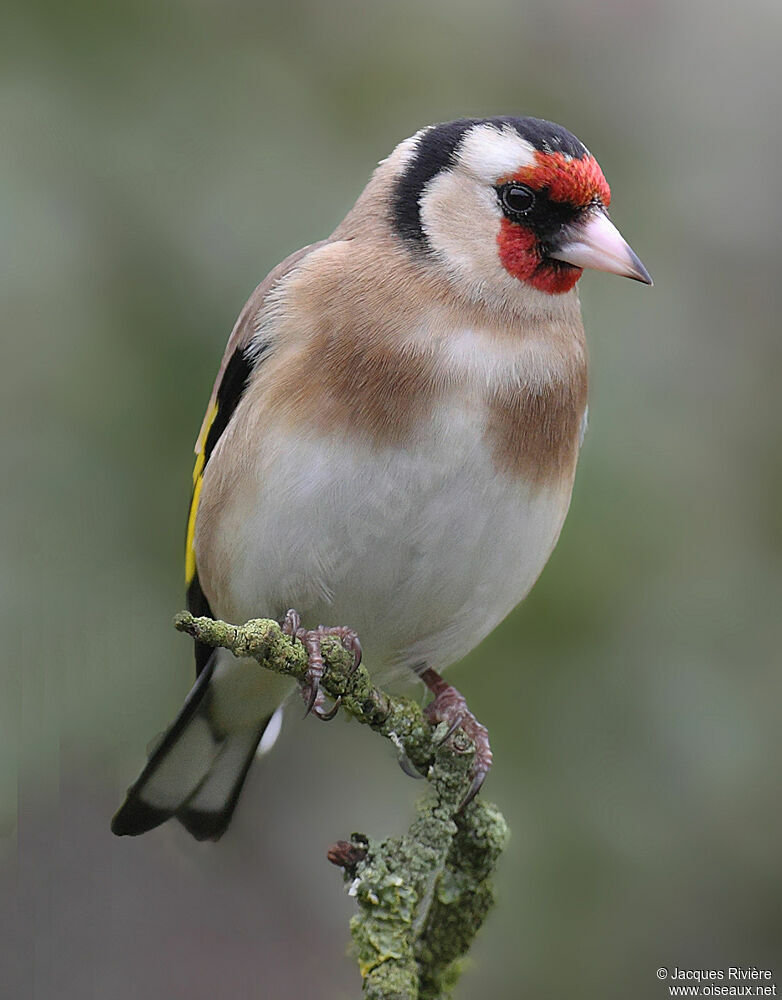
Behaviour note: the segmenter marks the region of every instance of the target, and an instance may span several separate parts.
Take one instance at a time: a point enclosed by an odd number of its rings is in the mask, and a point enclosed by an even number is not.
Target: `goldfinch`
[[[468,654],[526,596],[553,550],[568,510],[587,407],[587,359],[576,284],[587,267],[652,283],[643,265],[608,218],[609,187],[596,160],[575,136],[559,125],[533,118],[462,119],[421,129],[380,163],[354,206],[329,238],[292,254],[251,295],[229,338],[196,447],[193,494],[187,529],[186,578],[189,610],[235,622],[273,616],[308,647],[311,674],[303,692],[309,709],[327,718],[319,688],[321,635],[336,634],[360,657],[359,634],[370,666],[381,678],[416,671],[434,694],[429,717],[465,727],[477,744],[474,793],[492,762],[486,733],[439,671]],[[197,680],[179,716],[162,739],[111,824],[115,834],[139,834],[174,816],[198,839],[218,839],[227,828],[256,750],[273,744],[292,682],[196,643]],[[300,621],[345,623],[334,629],[303,629]]]

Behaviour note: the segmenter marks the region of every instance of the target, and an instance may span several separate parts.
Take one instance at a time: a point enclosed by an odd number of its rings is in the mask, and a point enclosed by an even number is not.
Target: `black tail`
[[[136,782],[129,789],[125,801],[113,818],[111,828],[116,835],[139,835],[175,816],[197,840],[218,840],[228,827],[257,748],[271,716],[256,725],[226,734],[215,732],[209,716],[210,684],[217,660],[217,651],[214,651],[200,673],[178,716],[163,736]]]

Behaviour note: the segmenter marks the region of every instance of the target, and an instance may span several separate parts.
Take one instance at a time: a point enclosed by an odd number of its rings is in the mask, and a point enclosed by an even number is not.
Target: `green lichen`
[[[428,778],[428,792],[417,805],[417,816],[404,836],[376,841],[354,834],[353,843],[367,853],[345,877],[359,910],[350,923],[354,952],[363,981],[364,996],[376,1000],[446,1000],[451,997],[461,970],[461,962],[495,900],[491,878],[508,836],[507,825],[496,807],[479,799],[460,809],[470,783],[475,747],[460,729],[443,742],[445,727],[433,728],[416,701],[387,694],[373,685],[365,666],[353,670],[353,657],[335,639],[323,642],[325,670],[321,687],[333,699],[341,698],[341,709],[387,738]],[[174,626],[205,643],[230,649],[237,656],[254,658],[262,666],[301,682],[306,677],[307,657],[301,643],[291,641],[273,620],[257,619],[240,626],[181,613]]]
[[[460,960],[467,952],[474,937],[494,903],[494,890],[491,878],[499,857],[507,842],[509,834],[506,822],[495,806],[476,799],[457,818],[457,827],[430,910],[426,929],[417,942],[416,951],[421,973],[419,997],[423,1000],[444,1000],[450,996],[460,971]]]

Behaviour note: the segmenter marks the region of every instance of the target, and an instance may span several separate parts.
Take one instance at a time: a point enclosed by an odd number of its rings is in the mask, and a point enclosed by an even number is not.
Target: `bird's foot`
[[[434,724],[446,723],[448,728],[441,742],[445,742],[457,729],[461,729],[474,743],[476,752],[472,770],[472,781],[469,789],[459,808],[463,809],[478,793],[490,769],[493,757],[489,742],[488,731],[475,717],[470,710],[463,695],[454,687],[447,683],[433,668],[426,668],[418,673],[434,697],[424,710],[428,720]]]
[[[324,638],[338,638],[347,651],[353,653],[354,659],[353,671],[359,666],[362,656],[361,646],[357,633],[351,628],[344,626],[327,627],[320,625],[315,629],[308,630],[302,627],[300,615],[293,609],[289,609],[281,624],[282,631],[292,639],[300,641],[304,645],[308,659],[307,675],[301,685],[302,696],[306,705],[305,717],[312,712],[323,721],[329,721],[335,717],[342,701],[339,697],[329,711],[325,711],[325,697],[320,687],[324,666],[321,648],[321,643]]]

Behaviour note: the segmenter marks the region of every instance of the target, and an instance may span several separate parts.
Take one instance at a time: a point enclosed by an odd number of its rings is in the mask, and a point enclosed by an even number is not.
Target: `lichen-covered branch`
[[[374,686],[363,664],[354,670],[352,657],[336,639],[323,640],[325,671],[320,687],[332,698],[341,698],[341,709],[393,742],[403,759],[429,778],[428,792],[417,806],[417,816],[405,836],[379,841],[355,833],[350,842],[333,848],[329,856],[342,866],[360,911],[350,923],[365,996],[374,1000],[447,1000],[458,978],[460,957],[465,954],[494,901],[491,877],[509,832],[497,808],[477,798],[461,811],[460,806],[469,787],[475,746],[460,729],[443,742],[445,726],[433,727],[415,700],[390,695]],[[224,647],[238,656],[256,659],[260,666],[303,682],[308,660],[302,644],[289,639],[274,620],[257,619],[240,626],[183,613],[176,617],[175,627],[209,645]]]

